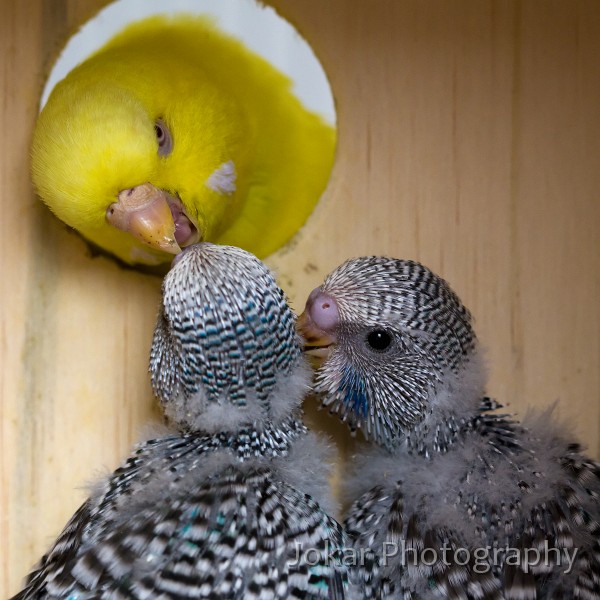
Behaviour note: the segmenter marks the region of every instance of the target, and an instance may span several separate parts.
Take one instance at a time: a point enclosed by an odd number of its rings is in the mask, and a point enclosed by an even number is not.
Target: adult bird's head
[[[300,340],[295,328],[295,317],[288,305],[284,294],[265,265],[251,254],[236,247],[200,243],[189,247],[174,260],[175,264],[164,280],[162,301],[151,350],[150,369],[153,387],[172,422],[184,430],[227,431],[251,424],[278,423],[296,411],[308,387],[309,370],[302,355]]]
[[[244,109],[203,70],[189,31],[177,37],[177,30],[166,28],[160,38],[160,21],[148,20],[116,37],[104,48],[70,72],[53,90],[38,119],[32,145],[32,176],[38,193],[58,217],[96,245],[110,252],[126,263],[155,265],[167,262],[183,248],[201,240],[214,240],[235,220],[242,206],[245,189],[240,189],[253,149],[253,139]]]
[[[307,353],[319,360],[314,389],[332,413],[336,413],[354,430],[359,427],[366,437],[385,447],[392,448],[417,429],[424,435],[451,414],[465,412],[465,403],[475,406],[483,387],[482,372],[476,356],[476,339],[471,324],[471,315],[446,282],[419,263],[380,256],[372,256],[348,260],[330,274],[321,286],[312,291],[297,325],[306,342]]]

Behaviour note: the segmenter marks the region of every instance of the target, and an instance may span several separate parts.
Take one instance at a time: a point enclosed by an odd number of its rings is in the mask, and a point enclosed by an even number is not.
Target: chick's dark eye
[[[173,146],[173,142],[171,134],[169,129],[163,121],[159,119],[155,123],[154,128],[158,145],[158,154],[161,156],[167,156],[171,153]]]
[[[369,347],[375,350],[381,351],[385,350],[391,345],[392,339],[390,335],[386,331],[380,330],[372,330],[367,336],[366,340]]]

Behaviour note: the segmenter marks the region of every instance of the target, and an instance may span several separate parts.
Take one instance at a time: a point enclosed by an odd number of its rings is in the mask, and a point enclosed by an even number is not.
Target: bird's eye
[[[154,127],[157,141],[158,145],[158,154],[161,156],[168,156],[172,152],[173,146],[173,142],[171,134],[169,129],[163,121],[159,119],[155,123]]]
[[[368,334],[366,339],[367,343],[371,349],[379,351],[383,351],[387,349],[390,345],[392,341],[390,334],[383,330],[373,330]]]

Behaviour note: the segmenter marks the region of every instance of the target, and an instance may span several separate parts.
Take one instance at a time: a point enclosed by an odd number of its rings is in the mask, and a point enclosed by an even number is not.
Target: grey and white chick
[[[549,412],[519,422],[493,411],[501,406],[485,396],[485,373],[470,314],[446,282],[419,263],[378,256],[350,259],[332,272],[310,296],[297,325],[308,342],[307,352],[320,360],[313,385],[324,406],[373,443],[353,458],[353,473],[345,478],[350,507],[345,524],[357,551],[369,547],[379,558],[383,575],[378,584],[393,598],[502,598],[524,600],[542,598],[600,599],[600,465],[581,454],[580,445],[571,442]]]
[[[349,584],[342,558],[346,536],[341,526],[325,512],[332,510],[328,482],[328,447],[303,425],[299,407],[311,379],[295,327],[295,318],[268,268],[251,254],[237,248],[202,243],[185,250],[164,280],[162,302],[151,349],[150,368],[153,387],[173,427],[169,434],[141,443],[116,471],[83,504],[28,579],[26,587],[16,598],[85,599],[239,599],[344,598]]]

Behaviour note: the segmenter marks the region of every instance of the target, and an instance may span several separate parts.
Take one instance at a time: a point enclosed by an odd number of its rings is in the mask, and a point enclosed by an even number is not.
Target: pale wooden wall
[[[600,250],[600,2],[590,1],[276,0],[272,3],[300,29],[322,59],[336,94],[340,130],[337,162],[325,200],[293,246],[270,260],[296,307],[326,272],[350,255],[380,252],[419,260],[447,277],[476,316],[480,338],[489,348],[490,392],[516,410],[559,402],[561,410],[596,456],[600,449]],[[154,410],[145,367],[161,282],[154,278],[121,269],[105,258],[90,258],[82,241],[67,232],[33,196],[28,177],[28,147],[45,69],[65,34],[105,2],[101,0],[3,0],[0,26],[2,151],[0,155],[1,428],[0,433],[0,598],[16,591],[23,576],[84,497],[81,485],[117,464]]]

